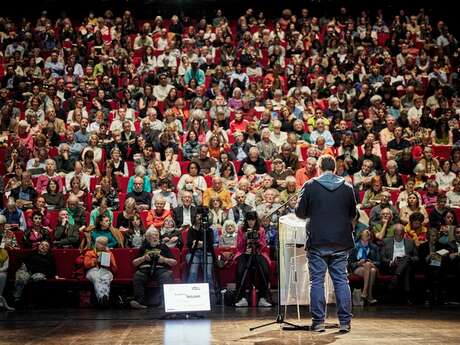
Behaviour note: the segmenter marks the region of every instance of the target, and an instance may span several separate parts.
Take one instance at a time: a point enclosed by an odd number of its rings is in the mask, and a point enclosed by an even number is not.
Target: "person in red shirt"
[[[301,188],[304,184],[306,182],[317,175],[317,162],[316,158],[312,157],[309,157],[306,162],[306,166],[298,170],[297,171],[295,176],[296,180],[296,184],[297,188]]]
[[[148,227],[153,226],[158,229],[161,229],[163,225],[166,218],[170,216],[171,216],[171,214],[170,210],[165,210],[166,201],[163,197],[159,196],[155,201],[155,209],[150,210],[147,216],[146,222],[146,226]]]
[[[243,112],[239,110],[235,112],[235,119],[230,122],[230,133],[232,134],[238,131],[241,132],[245,132],[247,126],[249,122],[245,119],[243,117]]]

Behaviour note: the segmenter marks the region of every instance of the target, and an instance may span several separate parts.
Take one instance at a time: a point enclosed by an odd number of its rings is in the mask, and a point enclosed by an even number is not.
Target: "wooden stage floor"
[[[163,314],[157,309],[138,311],[127,309],[104,310],[86,309],[64,309],[28,310],[11,313],[0,311],[0,344],[32,344],[61,345],[72,344],[83,345],[152,344],[183,345],[231,344],[248,345],[313,344],[317,345],[338,344],[394,344],[398,345],[441,344],[460,344],[460,306],[445,306],[434,308],[426,306],[399,307],[395,306],[380,306],[369,308],[355,308],[351,334],[342,335],[332,328],[322,335],[304,331],[283,331],[276,325],[250,332],[248,328],[274,319],[275,309],[240,309],[216,307],[201,320],[158,320]],[[309,323],[307,309],[302,309],[302,324]],[[330,314],[334,315],[334,310],[330,307]],[[294,315],[289,321],[296,322]],[[334,322],[334,318],[329,318],[328,322]]]

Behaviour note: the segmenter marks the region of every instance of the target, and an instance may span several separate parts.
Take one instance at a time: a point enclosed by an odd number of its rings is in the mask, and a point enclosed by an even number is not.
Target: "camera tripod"
[[[253,262],[255,262],[255,265],[258,272],[262,280],[265,291],[268,291],[268,285],[267,278],[264,273],[260,265],[260,263],[257,257],[256,251],[257,247],[256,242],[255,244],[256,239],[252,239],[250,243],[251,253],[248,260],[247,260],[246,264],[241,281],[239,285],[236,296],[238,300],[239,299],[241,295],[242,289],[244,288],[247,276],[249,272],[249,270],[252,266]],[[242,255],[246,255],[248,254],[244,254]]]
[[[201,231],[203,235],[202,240],[203,243],[202,248],[198,248],[198,239],[191,250],[190,257],[188,261],[188,266],[195,265],[193,261],[196,255],[197,250],[202,250],[203,252],[202,264],[203,282],[208,283],[208,259],[209,253],[213,262],[209,263],[212,265],[211,272],[210,276],[211,282],[214,288],[214,294],[217,301],[220,296],[218,292],[220,291],[220,284],[217,273],[215,273],[216,269],[216,259],[214,251],[212,246],[208,251],[208,232],[212,231],[209,227],[204,224],[202,224],[199,231]],[[188,279],[190,276],[190,270],[189,272]],[[192,231],[191,229],[188,231]]]

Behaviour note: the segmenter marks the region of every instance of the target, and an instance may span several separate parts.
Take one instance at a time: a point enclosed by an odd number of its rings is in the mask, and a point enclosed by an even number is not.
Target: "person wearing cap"
[[[190,82],[193,78],[195,80],[198,86],[204,85],[205,81],[205,74],[203,70],[199,68],[198,59],[192,59],[191,62],[191,66],[189,67],[185,73],[184,78],[186,85],[189,85]]]

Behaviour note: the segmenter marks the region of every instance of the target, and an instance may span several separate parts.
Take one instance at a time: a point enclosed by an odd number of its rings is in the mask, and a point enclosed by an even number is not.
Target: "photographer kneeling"
[[[266,246],[266,239],[264,230],[260,226],[256,211],[251,211],[246,214],[243,226],[239,230],[237,236],[237,253],[235,259],[237,262],[237,287],[238,295],[236,296],[239,301],[234,305],[237,307],[248,307],[248,292],[252,286],[258,282],[258,287],[260,298],[258,304],[259,307],[269,307],[272,305],[267,301],[268,295],[268,288],[269,266],[270,260],[267,254],[263,254],[262,251]]]
[[[133,278],[134,298],[130,303],[130,307],[137,309],[143,309],[147,308],[145,300],[145,289],[150,279],[155,280],[159,285],[173,283],[173,275],[170,267],[174,267],[177,263],[169,248],[164,244],[160,242],[160,231],[154,228],[147,229],[145,236],[145,240],[140,249],[140,256],[133,260],[133,265],[138,268]]]

